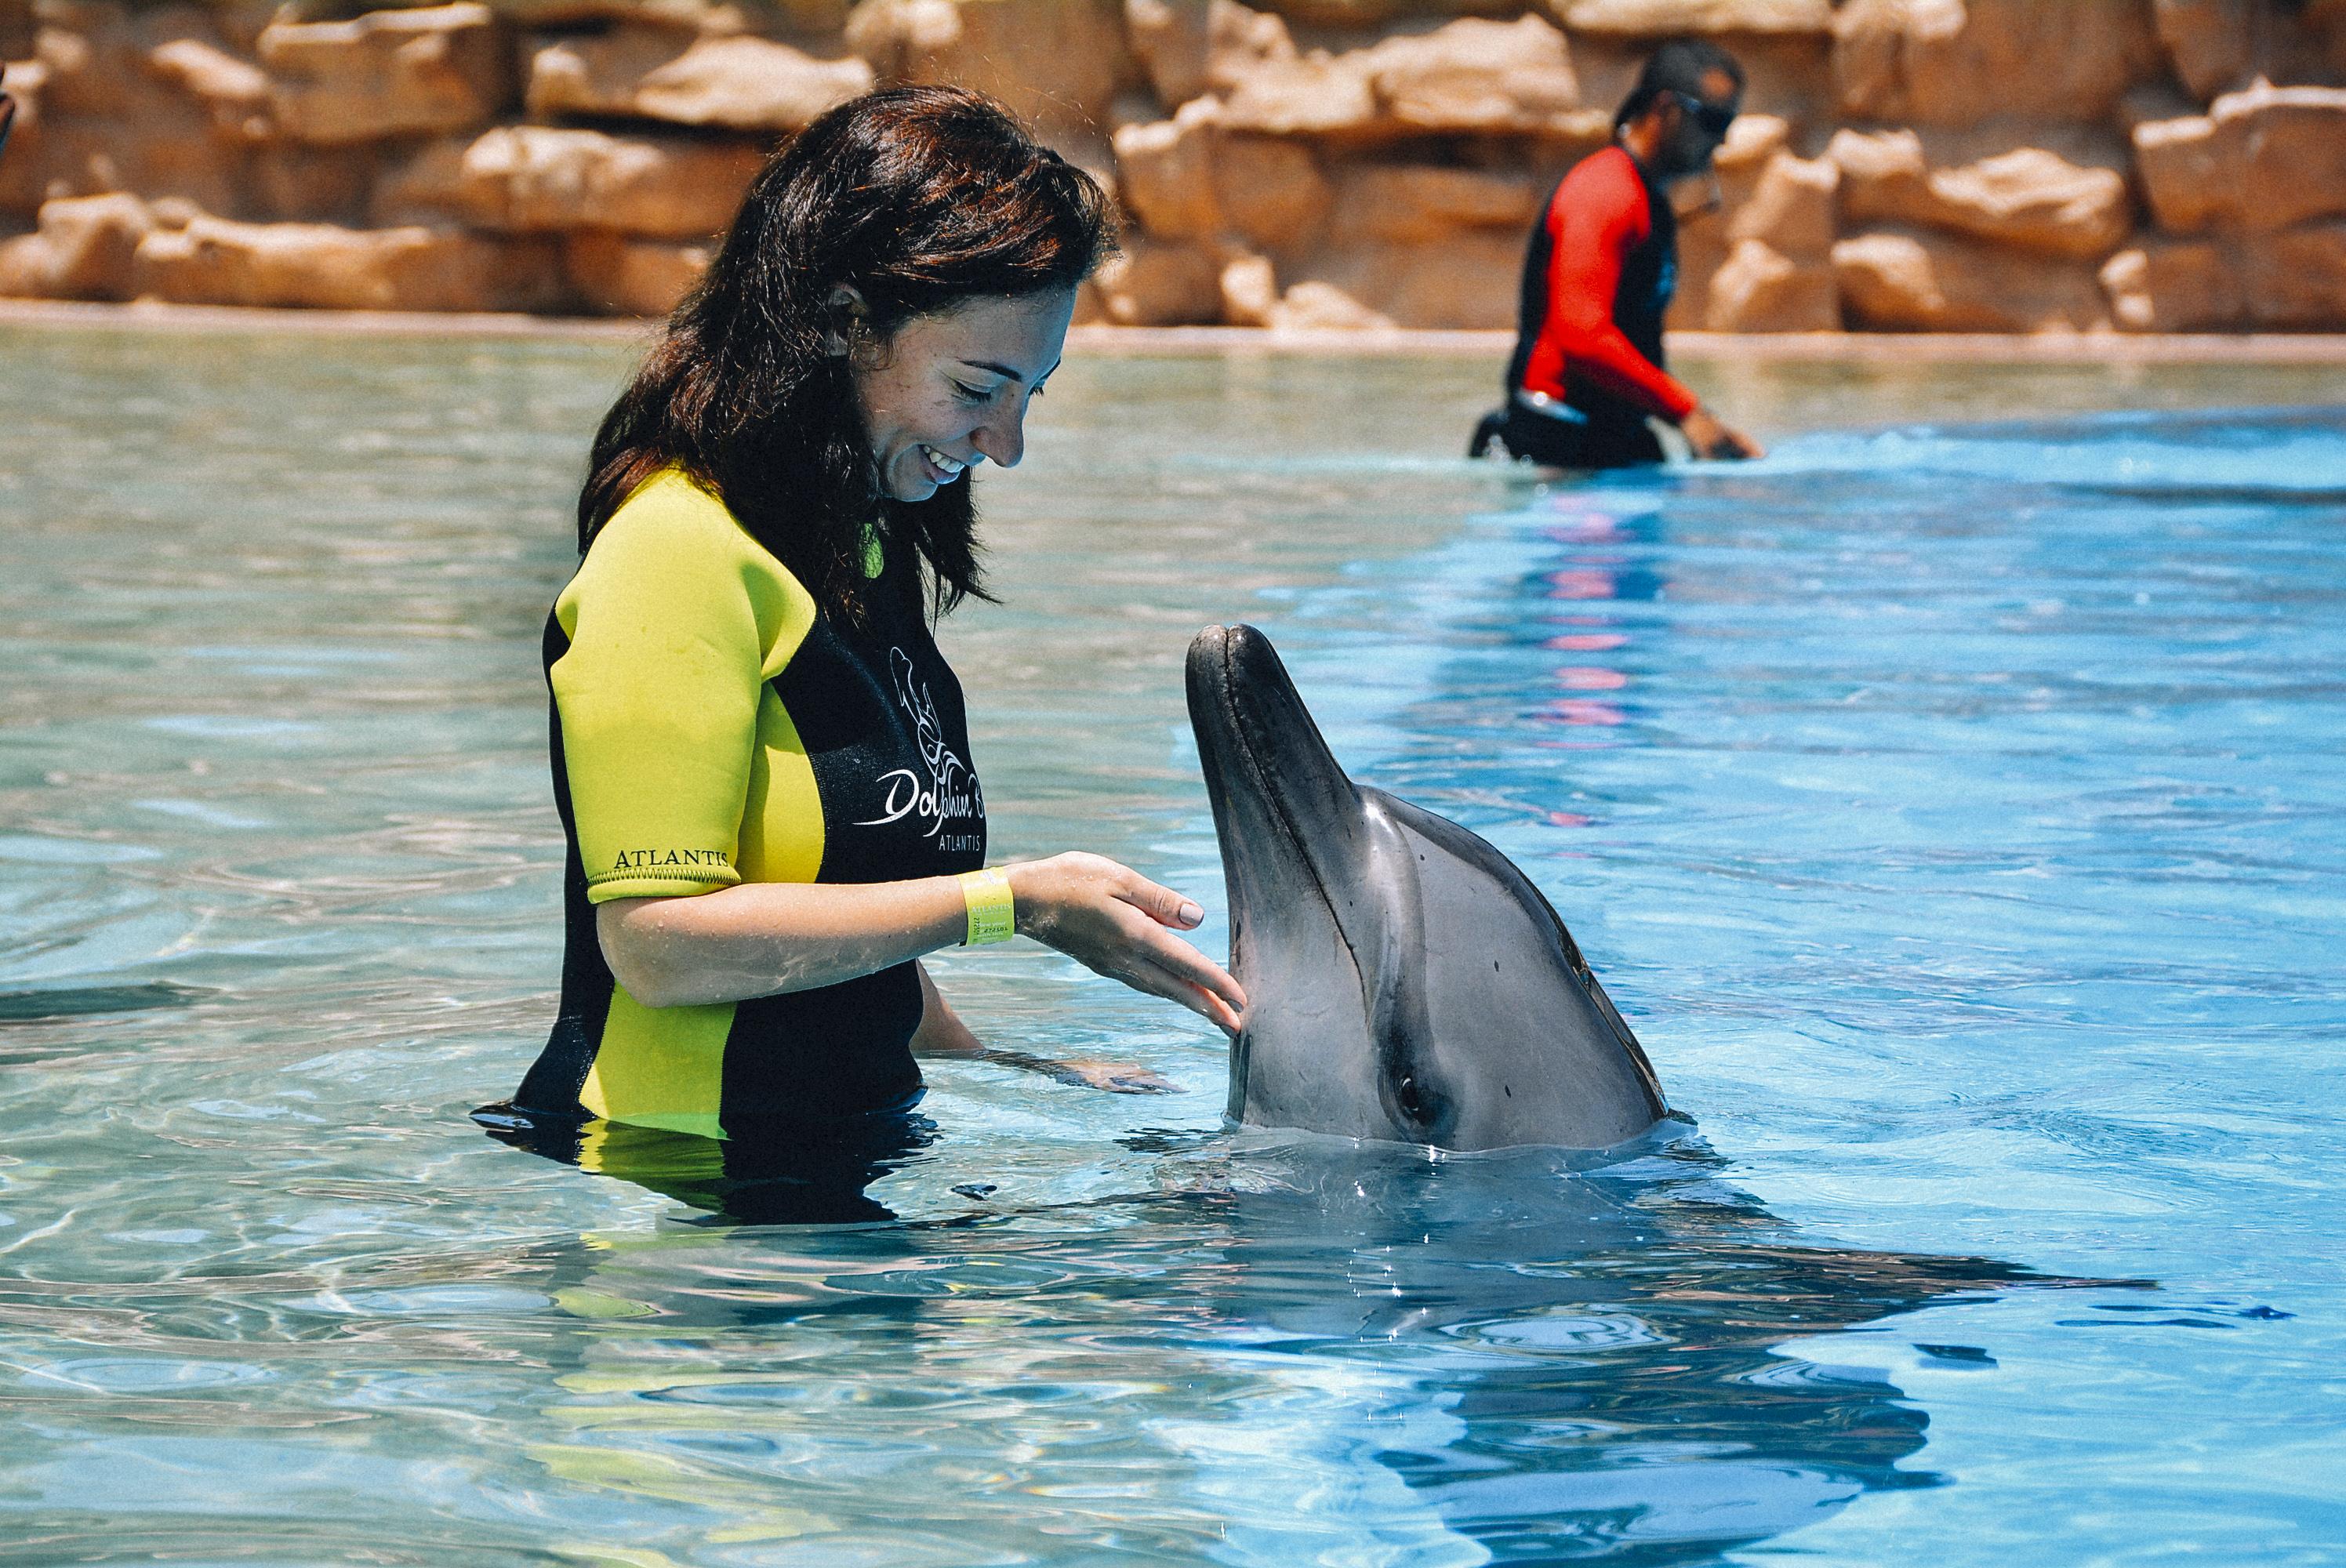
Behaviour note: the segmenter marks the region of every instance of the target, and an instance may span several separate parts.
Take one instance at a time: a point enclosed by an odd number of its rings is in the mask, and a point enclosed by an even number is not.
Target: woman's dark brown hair
[[[876,523],[890,548],[910,548],[925,568],[933,611],[942,613],[981,588],[969,474],[916,504],[882,496],[842,341],[852,334],[831,300],[842,283],[861,293],[881,352],[902,323],[986,296],[1015,297],[1078,285],[1113,248],[1103,191],[1092,178],[1036,142],[998,105],[959,88],[913,87],[878,91],[831,110],[800,133],[760,171],[705,277],[683,302],[598,431],[578,509],[581,551],[638,484],[672,463],[707,485],[830,613],[859,616],[867,530]]]

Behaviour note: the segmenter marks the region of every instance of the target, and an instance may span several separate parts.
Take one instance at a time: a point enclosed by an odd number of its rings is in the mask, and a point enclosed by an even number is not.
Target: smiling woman
[[[857,99],[812,124],[760,175],[712,266],[602,424],[578,507],[583,561],[546,629],[556,796],[568,837],[566,949],[559,1017],[514,1101],[476,1113],[492,1128],[590,1161],[668,1135],[717,1140],[723,1207],[762,1183],[802,1186],[811,1130],[835,1144],[844,1124],[902,1114],[922,1092],[914,1052],[979,1049],[917,961],[934,948],[1025,934],[1233,1030],[1245,999],[1225,972],[1173,932],[1202,919],[1197,905],[1111,860],[1080,852],[985,871],[986,820],[957,681],[931,636],[932,622],[980,585],[969,473],[982,462],[1019,463],[1025,408],[1058,363],[1077,287],[1110,246],[1100,189],[984,98],[950,89],[902,89]],[[1120,1088],[1150,1086],[1144,1075],[1003,1053],[1004,1059]],[[658,1158],[699,1170],[709,1161],[666,1148]],[[863,1131],[847,1147],[889,1147]]]

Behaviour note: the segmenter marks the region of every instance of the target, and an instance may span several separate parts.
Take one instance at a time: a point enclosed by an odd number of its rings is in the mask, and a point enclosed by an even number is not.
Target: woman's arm
[[[937,877],[881,884],[745,883],[695,896],[613,900],[597,906],[597,932],[604,955],[618,983],[639,1003],[653,1007],[725,1002],[837,983],[957,942],[966,932],[966,905],[955,878]],[[1176,1001],[1235,1033],[1246,998],[1233,979],[1170,930],[1192,929],[1203,920],[1198,905],[1103,856],[1073,852],[1003,868],[1010,879],[1018,931],[1138,990]]]

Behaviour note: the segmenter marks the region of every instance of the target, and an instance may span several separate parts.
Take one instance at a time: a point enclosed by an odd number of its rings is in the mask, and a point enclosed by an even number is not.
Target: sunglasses
[[[1716,102],[1683,92],[1673,91],[1669,95],[1710,139],[1716,142],[1724,140],[1739,110],[1738,101]]]

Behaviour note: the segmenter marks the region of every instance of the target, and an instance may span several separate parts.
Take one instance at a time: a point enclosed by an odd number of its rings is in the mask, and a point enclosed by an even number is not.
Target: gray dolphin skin
[[[1229,1115],[1241,1123],[1466,1151],[1525,1145],[1605,1148],[1639,1134],[1666,1113],[1653,1069],[1546,899],[1502,853],[1466,829],[1345,776],[1265,636],[1243,626],[1207,627],[1190,645],[1186,690],[1224,862],[1231,923],[1231,970],[1250,1001],[1230,1061]]]

